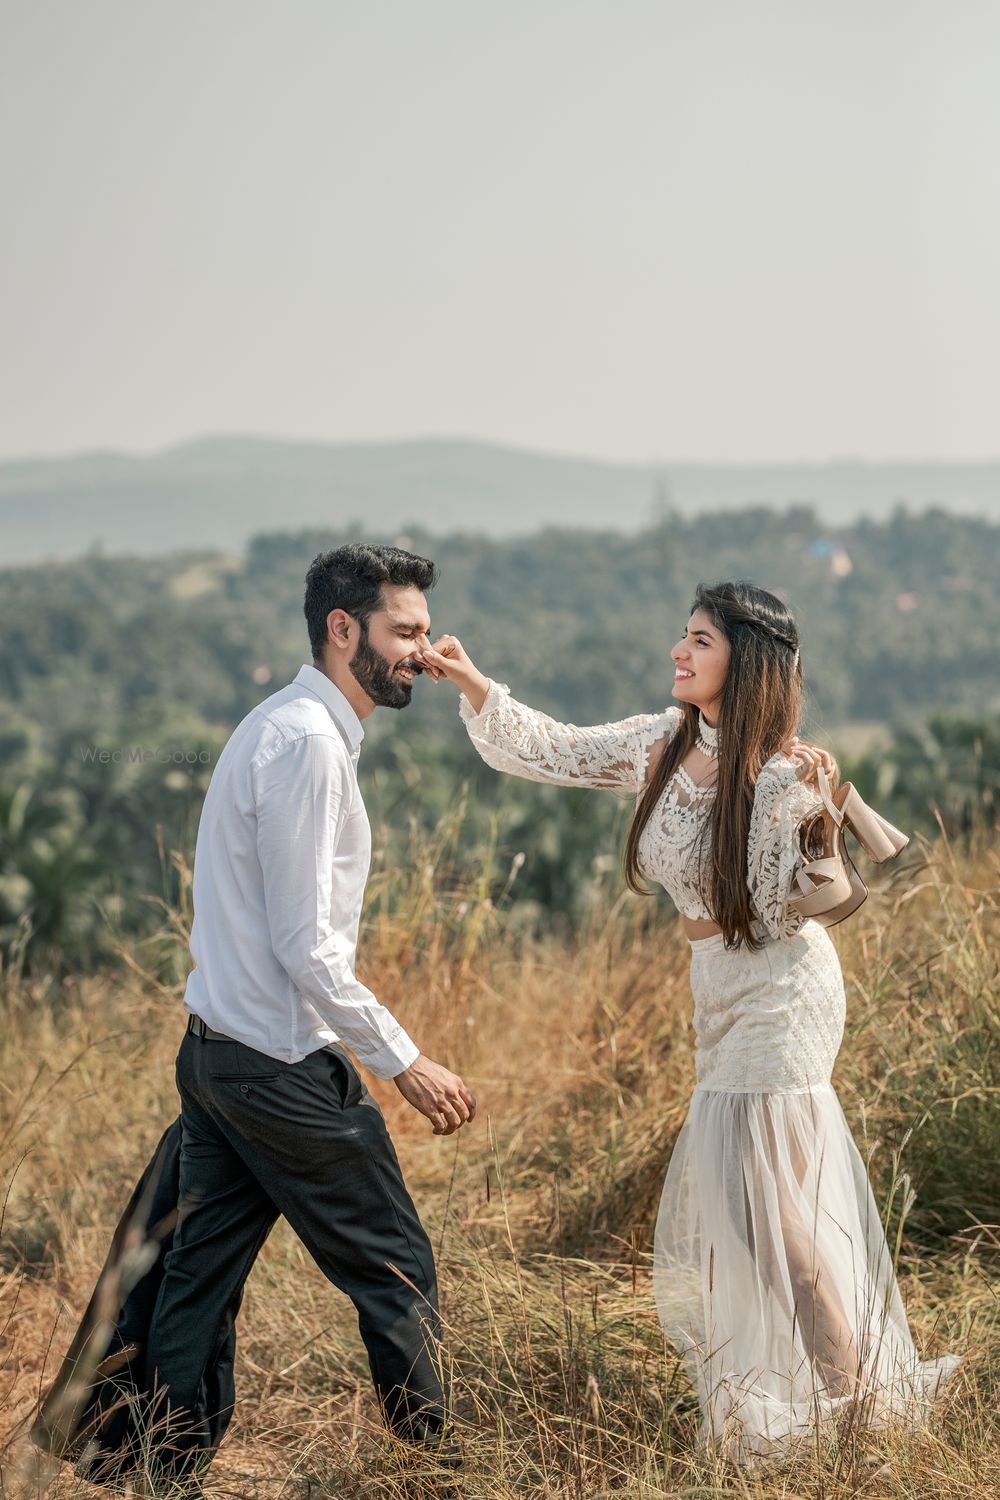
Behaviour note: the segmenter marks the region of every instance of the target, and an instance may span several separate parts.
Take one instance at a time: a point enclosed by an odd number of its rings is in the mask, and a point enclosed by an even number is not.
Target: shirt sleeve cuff
[[[399,1032],[388,1042],[370,1054],[357,1054],[360,1061],[377,1077],[385,1079],[393,1078],[410,1066],[420,1054],[420,1050],[405,1031],[401,1027]]]
[[[502,697],[510,691],[508,685],[489,679],[489,690],[480,710],[477,715],[464,692],[460,694],[459,703],[460,716],[466,724],[472,724],[495,709],[499,704]]]

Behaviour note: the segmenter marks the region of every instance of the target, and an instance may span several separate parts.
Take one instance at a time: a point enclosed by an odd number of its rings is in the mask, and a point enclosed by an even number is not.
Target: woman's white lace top
[[[673,704],[659,713],[635,715],[621,721],[588,727],[562,723],[513,699],[508,686],[491,680],[488,695],[478,715],[463,693],[459,711],[479,755],[493,768],[539,782],[625,790],[639,797],[645,784],[649,751],[658,741],[671,738],[681,726],[682,708]],[[793,830],[803,813],[822,804],[817,790],[798,780],[795,763],[781,752],[765,762],[756,784],[747,852],[747,884],[762,929],[774,939],[793,935],[804,920],[786,907],[799,858]],[[674,772],[643,831],[638,848],[641,869],[648,879],[661,883],[681,913],[692,918],[712,919],[701,892],[707,890],[710,855],[709,815],[715,786],[698,784],[682,765]]]

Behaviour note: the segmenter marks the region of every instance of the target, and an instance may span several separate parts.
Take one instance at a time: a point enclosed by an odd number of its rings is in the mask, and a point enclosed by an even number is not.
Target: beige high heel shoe
[[[832,792],[825,772],[820,765],[816,770],[823,808],[804,817],[795,831],[803,861],[796,871],[797,894],[788,899],[788,908],[828,928],[851,916],[867,898],[868,888],[854,865],[846,847],[844,829],[849,828],[870,858],[879,864],[901,853],[910,838],[868,806],[851,782]]]
[[[898,855],[909,844],[909,837],[876,812],[866,804],[852,783],[846,783],[833,794],[833,801],[842,814],[843,820],[874,863],[882,863]],[[825,774],[820,766],[820,775],[825,779]]]

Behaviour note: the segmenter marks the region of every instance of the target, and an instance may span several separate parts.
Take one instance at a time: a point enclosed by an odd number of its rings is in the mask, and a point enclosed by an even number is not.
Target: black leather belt
[[[187,1030],[204,1039],[226,1041],[233,1041],[232,1037],[211,1028],[199,1017],[192,1014],[188,1019]]]

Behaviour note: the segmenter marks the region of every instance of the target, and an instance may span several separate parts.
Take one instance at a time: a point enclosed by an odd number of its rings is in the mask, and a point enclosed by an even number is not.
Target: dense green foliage
[[[829,532],[807,508],[683,517],[673,514],[638,538],[551,530],[514,542],[414,534],[401,543],[437,559],[442,579],[430,598],[434,628],[458,633],[481,667],[535,706],[575,722],[594,723],[661,706],[670,697],[670,648],[682,628],[697,580],[743,576],[783,594],[800,620],[808,694],[804,732],[834,744],[848,773],[902,825],[934,831],[937,814],[957,834],[995,825],[1000,777],[999,526],[934,511]],[[170,851],[191,857],[201,801],[216,756],[239,718],[310,659],[301,607],[305,570],[315,553],[348,538],[334,532],[257,536],[242,559],[206,553],[131,559],[100,558],[0,572],[0,942],[8,952],[29,937],[29,959],[56,964],[65,949],[78,967],[110,955],[118,927],[142,931],[157,897],[174,899],[177,876]],[[378,713],[368,724],[361,774],[385,861],[404,859],[410,823],[433,827],[464,798],[463,818],[450,857],[458,881],[491,850],[493,877],[501,888],[515,854],[525,854],[515,888],[527,921],[545,913],[577,922],[601,893],[618,892],[618,852],[631,808],[628,798],[550,788],[495,776],[472,752],[457,715],[454,689],[424,680],[405,716]]]

